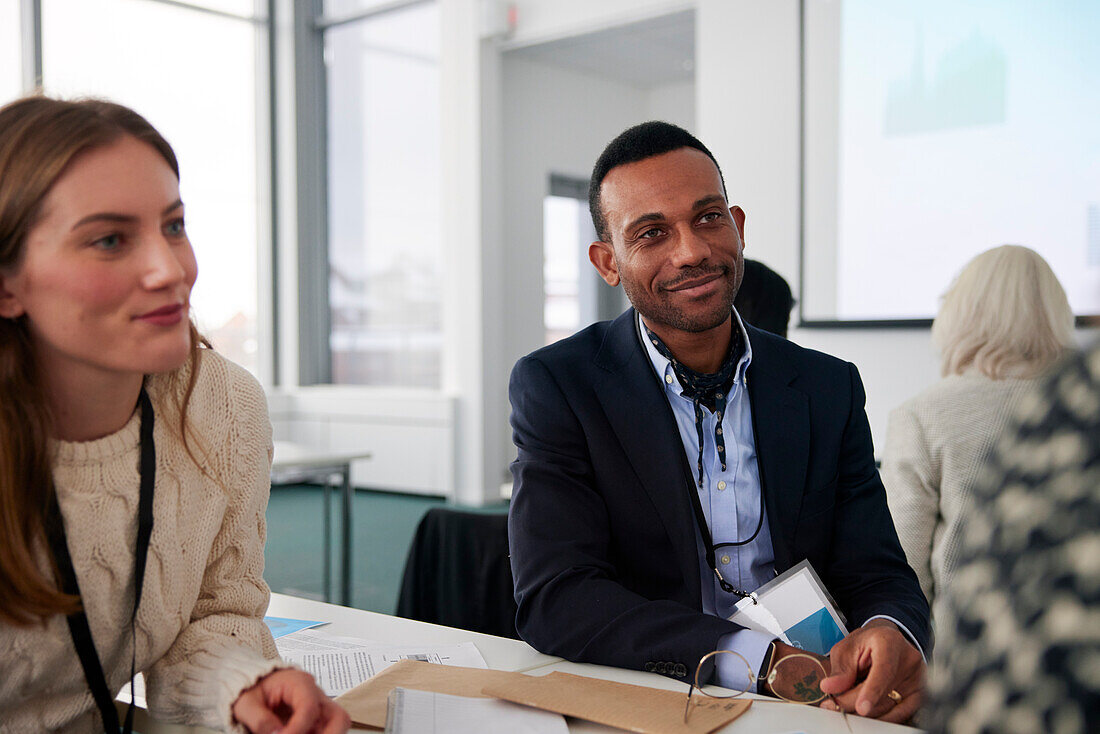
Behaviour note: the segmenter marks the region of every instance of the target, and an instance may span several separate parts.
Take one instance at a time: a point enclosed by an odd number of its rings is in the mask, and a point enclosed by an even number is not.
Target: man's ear
[[[5,318],[14,319],[22,316],[25,311],[22,304],[15,295],[7,289],[4,276],[0,273],[0,318]]]
[[[620,280],[612,244],[607,242],[597,241],[591,244],[588,251],[590,261],[608,285],[615,287],[619,285]]]
[[[742,242],[743,247],[745,238],[744,235],[744,226],[746,216],[744,210],[739,206],[735,205],[730,207],[730,213],[737,227],[740,238]]]

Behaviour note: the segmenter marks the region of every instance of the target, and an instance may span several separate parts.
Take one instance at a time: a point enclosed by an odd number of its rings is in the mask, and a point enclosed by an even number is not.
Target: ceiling
[[[513,50],[508,54],[533,61],[615,80],[644,88],[674,82],[691,82],[694,78],[695,36],[695,11],[689,10],[638,22]]]

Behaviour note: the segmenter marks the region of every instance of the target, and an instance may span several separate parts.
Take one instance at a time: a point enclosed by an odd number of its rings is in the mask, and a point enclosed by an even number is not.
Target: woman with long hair
[[[0,108],[0,731],[119,731],[112,699],[137,670],[145,673],[150,711],[156,718],[221,728],[244,727],[254,732],[343,732],[349,727],[346,713],[321,693],[309,675],[281,664],[262,618],[270,595],[261,575],[272,441],[264,394],[253,377],[209,348],[189,319],[190,293],[198,271],[184,224],[177,160],[170,146],[149,123],[130,109],[103,101],[66,102],[35,95]]]
[[[1047,262],[1035,252],[1022,246],[1006,245],[983,252],[968,263],[945,294],[931,333],[941,353],[943,379],[890,412],[882,468],[889,505],[901,543],[936,616],[937,602],[946,586],[950,586],[961,546],[961,527],[971,510],[973,487],[984,469],[989,452],[1008,425],[1015,404],[1036,386],[1036,380],[1073,347],[1073,316],[1065,292]]]

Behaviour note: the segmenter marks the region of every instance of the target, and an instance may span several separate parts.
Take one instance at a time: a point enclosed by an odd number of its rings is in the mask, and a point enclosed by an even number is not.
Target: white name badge
[[[755,591],[753,597],[742,599],[736,606],[737,610],[729,619],[741,626],[774,635],[786,644],[826,656],[834,644],[847,635],[846,622],[808,560],[804,560]]]

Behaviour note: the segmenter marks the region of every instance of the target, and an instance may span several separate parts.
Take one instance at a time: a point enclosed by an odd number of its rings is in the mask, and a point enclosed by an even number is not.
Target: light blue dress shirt
[[[735,370],[721,427],[727,455],[726,470],[722,470],[714,439],[717,419],[715,413],[703,406],[703,487],[695,486],[714,543],[743,541],[751,537],[760,521],[760,532],[752,542],[740,546],[720,548],[716,552],[716,564],[726,580],[736,588],[751,591],[774,578],[774,553],[768,521],[763,505],[752,423],[751,407],[746,386],[746,372],[752,360],[751,344],[739,316],[735,313],[736,325],[741,331],[744,351]],[[670,361],[659,353],[651,340],[647,338],[639,315],[638,331],[655,371],[662,381],[690,465],[694,467],[699,451],[693,400],[685,397]],[[722,589],[716,576],[707,564],[702,537],[696,527],[696,537],[699,550],[702,612],[725,618],[731,616],[740,597]],[[746,629],[723,636],[718,643],[719,649],[734,650],[744,656],[754,673],[758,672],[768,646],[775,636]],[[734,656],[718,656],[716,683],[729,688],[751,688],[744,664]]]
[[[695,486],[714,544],[749,539],[760,521],[760,532],[752,542],[740,546],[721,548],[716,551],[716,562],[725,579],[736,588],[751,592],[775,577],[774,553],[768,520],[763,504],[746,373],[752,359],[752,347],[740,316],[733,311],[745,348],[734,373],[721,428],[726,448],[727,466],[723,472],[714,441],[717,416],[704,406],[703,487]],[[646,336],[639,314],[636,329],[657,376],[661,379],[690,465],[695,466],[699,451],[693,401],[685,396],[671,364]],[[702,612],[725,618],[732,616],[740,596],[722,590],[718,579],[707,564],[702,536],[696,527],[696,538],[700,560]],[[749,664],[753,676],[758,672],[773,635],[745,629],[722,636],[718,642],[718,649],[732,650],[741,654]],[[715,683],[726,688],[755,690],[744,664],[734,656],[717,657]],[[866,621],[883,618],[895,623],[924,656],[923,651],[908,630],[895,619],[886,615],[877,615]],[[698,480],[697,469],[692,476]]]

